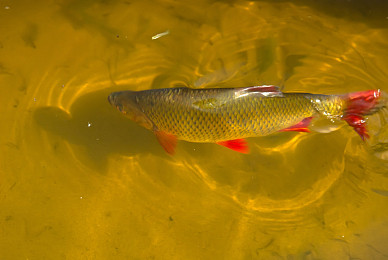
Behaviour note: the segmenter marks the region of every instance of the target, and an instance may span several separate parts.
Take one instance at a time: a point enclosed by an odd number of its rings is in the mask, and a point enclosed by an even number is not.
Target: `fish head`
[[[153,125],[152,121],[148,118],[142,110],[138,102],[137,92],[131,91],[122,91],[118,92],[114,92],[109,95],[108,98],[109,103],[127,117],[138,124],[148,129],[152,129]]]

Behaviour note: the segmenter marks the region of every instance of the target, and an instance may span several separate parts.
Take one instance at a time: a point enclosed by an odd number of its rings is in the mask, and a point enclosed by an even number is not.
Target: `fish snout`
[[[126,112],[122,103],[122,99],[120,93],[121,92],[113,92],[108,96],[108,100],[111,105],[121,112],[125,114],[126,114]]]
[[[114,92],[112,93],[108,96],[108,100],[110,104],[121,112],[125,114],[133,110],[136,110],[136,106],[134,103],[135,96],[134,96],[132,91],[122,91],[120,92]]]
[[[119,102],[120,92],[113,92],[108,96],[108,100],[111,105],[115,107],[117,106],[117,103],[122,103],[120,102]]]
[[[114,95],[113,97],[114,93],[112,93],[108,96],[108,100],[111,105],[114,105]]]

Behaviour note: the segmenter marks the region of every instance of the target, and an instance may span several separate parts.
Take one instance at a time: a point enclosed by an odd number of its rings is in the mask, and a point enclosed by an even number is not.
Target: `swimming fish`
[[[369,137],[364,116],[374,112],[378,107],[381,94],[381,90],[371,90],[340,95],[331,95],[300,93],[282,93],[277,86],[264,85],[241,88],[215,88],[193,89],[185,87],[157,89],[138,91],[124,91],[111,93],[108,98],[109,102],[127,117],[142,126],[154,132],[159,142],[167,153],[173,154],[178,140],[203,143],[216,143],[242,153],[249,153],[249,148],[244,138],[269,135],[281,131],[292,131],[309,132],[309,126],[314,118],[324,118],[332,120],[344,120],[358,133],[363,140]]]

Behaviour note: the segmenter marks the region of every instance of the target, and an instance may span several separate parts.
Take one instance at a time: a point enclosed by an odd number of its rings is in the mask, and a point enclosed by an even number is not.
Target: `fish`
[[[274,133],[287,131],[310,132],[309,126],[314,119],[324,118],[333,121],[344,120],[356,131],[363,140],[369,138],[364,116],[374,113],[379,108],[379,104],[382,93],[380,89],[355,92],[339,95],[332,95],[282,92],[278,87],[270,85],[233,88],[201,88],[197,89],[185,87],[166,88],[137,91],[128,90],[111,93],[108,97],[109,103],[127,117],[133,121],[154,133],[158,141],[167,153],[173,155],[175,151],[178,140],[200,143],[215,143],[241,153],[250,153],[246,138],[270,135]]]

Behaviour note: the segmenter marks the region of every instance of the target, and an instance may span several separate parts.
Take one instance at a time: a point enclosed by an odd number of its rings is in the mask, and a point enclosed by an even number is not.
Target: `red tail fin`
[[[346,109],[345,109],[343,118],[349,125],[353,127],[363,140],[369,137],[366,127],[366,123],[363,116],[373,113],[376,106],[379,102],[379,99],[381,95],[381,90],[367,90],[369,91],[356,92],[345,95],[345,99],[347,103]]]

